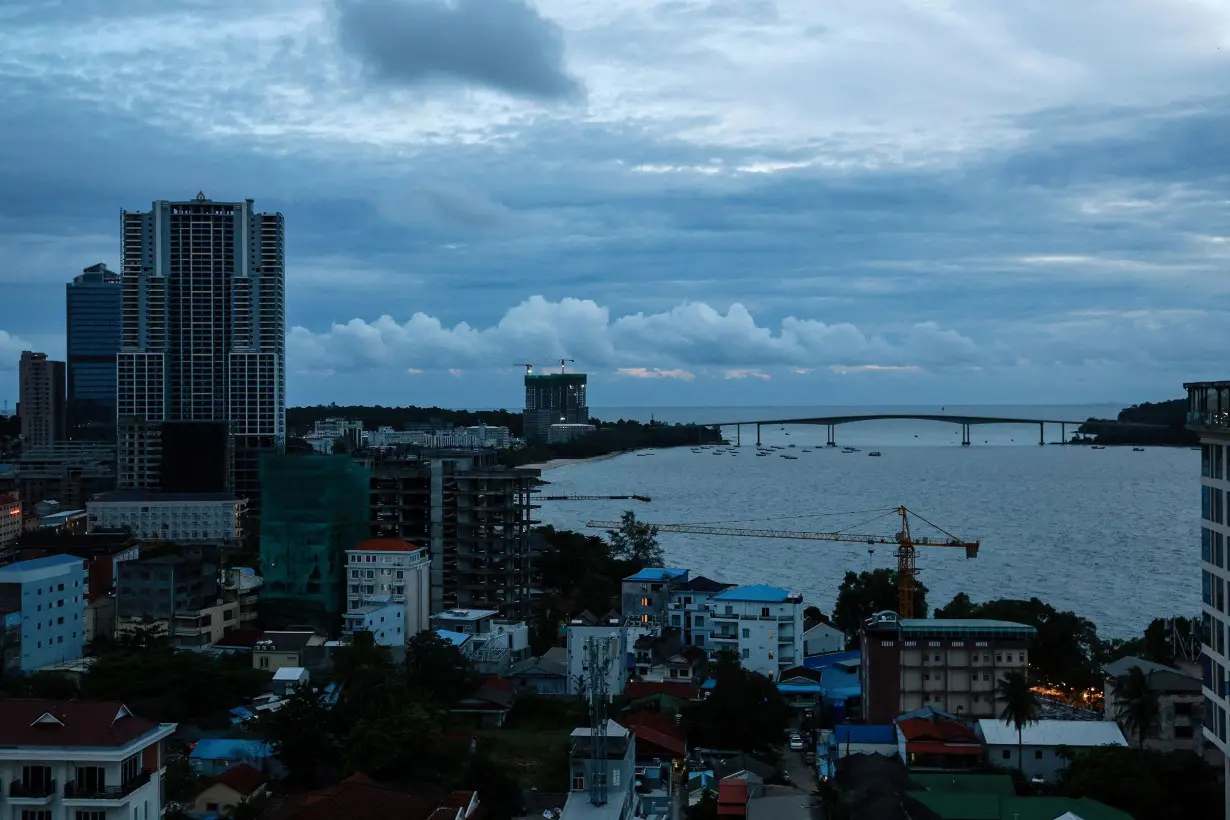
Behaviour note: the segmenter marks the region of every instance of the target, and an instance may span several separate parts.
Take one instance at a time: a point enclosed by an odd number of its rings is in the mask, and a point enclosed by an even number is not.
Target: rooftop
[[[1140,668],[1154,689],[1164,692],[1188,691],[1201,692],[1202,684],[1201,678],[1170,666],[1135,657],[1124,657],[1104,666],[1104,674],[1109,678],[1118,678],[1129,674],[1132,668]]]
[[[298,681],[304,679],[308,674],[307,668],[299,667],[281,667],[274,674],[273,680],[278,681]]]
[[[688,569],[649,567],[638,572],[623,579],[624,581],[641,582],[668,582],[687,575]]]
[[[454,645],[460,647],[473,636],[466,633],[461,633],[453,631],[441,629],[436,629],[435,634],[441,638],[448,641]]]
[[[267,782],[266,776],[256,769],[246,764],[242,763],[227,770],[219,775],[216,782],[230,788],[242,796],[250,795]]]
[[[957,634],[996,633],[1001,636],[1027,638],[1036,634],[1036,629],[1032,626],[1012,622],[987,619],[933,619],[902,619],[898,621],[886,621],[873,624],[874,628],[898,628],[905,633],[930,634]]]
[[[405,540],[394,538],[372,538],[362,542],[346,552],[412,552],[424,549],[424,547],[417,546]]]
[[[613,720],[608,718],[607,723],[607,737],[626,738],[629,733],[627,729],[617,723]],[[590,727],[579,727],[570,732],[570,737],[575,738],[588,738],[592,736],[592,731]]]
[[[693,592],[712,593],[719,592],[733,586],[733,584],[722,582],[703,576],[696,576],[674,586],[671,591],[678,592]]]
[[[0,700],[0,746],[53,746],[117,748],[125,746],[140,737],[163,728],[167,729],[166,735],[175,729],[175,724],[162,724],[133,715],[124,704],[116,701],[62,701],[39,699]]]
[[[271,747],[263,741],[247,739],[223,738],[205,738],[197,741],[189,757],[200,760],[224,760],[237,761],[246,759],[251,760],[258,760],[274,756]]]
[[[1088,747],[1105,745],[1128,746],[1119,725],[1112,721],[1079,721],[1041,720],[1025,726],[1020,735],[1020,743],[1024,746],[1055,746]],[[1018,745],[1018,735],[1015,727],[997,719],[979,719],[978,730],[988,746]]]
[[[352,820],[356,818],[397,818],[401,820],[428,820],[437,809],[438,803],[422,796],[406,793],[380,785],[359,772],[336,785],[322,790],[287,797],[262,816],[271,820]]]
[[[896,745],[897,741],[895,726],[890,725],[838,724],[834,730],[834,738],[838,744],[889,744]]]
[[[89,502],[89,504],[110,503],[135,503],[139,502],[156,503],[184,503],[195,502],[199,503],[220,502],[236,503],[241,500],[233,494],[223,493],[167,493],[145,490],[119,490],[100,495]]]
[[[0,568],[0,578],[12,575],[18,575],[26,572],[66,568],[75,565],[81,568],[83,559],[73,555],[52,555],[39,558],[16,562]]]
[[[477,621],[485,618],[499,616],[498,610],[470,609],[453,609],[451,610],[445,610],[434,614],[430,617],[451,620]]]
[[[767,585],[758,584],[731,588],[719,593],[713,597],[715,601],[735,601],[769,603],[786,603],[789,597],[796,594],[783,589]]]

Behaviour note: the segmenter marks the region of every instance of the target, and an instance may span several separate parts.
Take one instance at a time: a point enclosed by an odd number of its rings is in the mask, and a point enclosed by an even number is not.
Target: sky
[[[1222,0],[216,0],[5,0],[0,15],[0,400],[15,401],[17,356],[25,348],[64,356],[64,283],[93,262],[118,267],[120,213],[163,199],[245,200],[286,216],[288,402],[518,406],[523,361],[542,367],[566,357],[588,374],[592,406],[1042,404],[1153,400],[1180,395],[1183,380],[1230,378],[1230,5]]]

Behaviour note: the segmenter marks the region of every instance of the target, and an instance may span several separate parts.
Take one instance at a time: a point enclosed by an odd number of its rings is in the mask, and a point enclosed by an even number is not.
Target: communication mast
[[[608,796],[607,789],[607,705],[609,690],[609,672],[611,663],[610,638],[588,637],[586,641],[586,661],[588,665],[588,691],[591,723],[590,744],[590,763],[588,779],[590,803],[596,806],[606,805]]]

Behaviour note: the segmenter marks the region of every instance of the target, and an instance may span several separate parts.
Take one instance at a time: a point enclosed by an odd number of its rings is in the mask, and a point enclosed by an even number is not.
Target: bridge
[[[918,420],[957,424],[961,426],[963,447],[971,445],[971,428],[980,425],[1039,425],[1039,445],[1045,445],[1045,428],[1047,424],[1061,426],[1061,442],[1067,443],[1066,426],[1095,425],[1101,427],[1161,428],[1166,425],[1145,424],[1129,422],[1022,418],[947,414],[886,413],[880,414],[842,415],[786,419],[752,420],[699,424],[719,431],[724,427],[736,427],[736,444],[741,444],[741,428],[745,425],[756,425],[756,445],[761,445],[761,426],[810,425],[824,425],[828,428],[826,446],[836,447],[835,429],[838,425],[881,420]]]

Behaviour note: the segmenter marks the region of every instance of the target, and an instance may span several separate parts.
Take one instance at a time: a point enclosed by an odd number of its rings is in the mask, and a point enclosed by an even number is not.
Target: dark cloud
[[[558,26],[540,15],[526,0],[366,0],[337,0],[339,41],[348,52],[359,59],[374,79],[388,84],[413,86],[443,79],[481,85],[513,95],[549,100],[575,99],[584,96],[583,85],[569,74],[565,65],[563,36]]]

